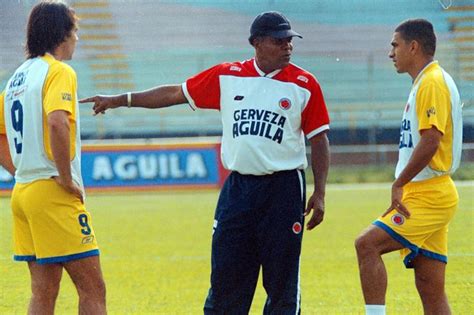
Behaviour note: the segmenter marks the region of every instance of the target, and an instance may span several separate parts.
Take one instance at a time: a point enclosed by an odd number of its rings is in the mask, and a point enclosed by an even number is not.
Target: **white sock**
[[[386,306],[384,305],[365,305],[365,307],[366,315],[385,315],[386,313]]]

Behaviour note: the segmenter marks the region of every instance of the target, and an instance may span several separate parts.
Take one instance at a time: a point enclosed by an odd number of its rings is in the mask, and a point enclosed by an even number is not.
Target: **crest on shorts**
[[[83,238],[82,237],[82,242],[80,243],[85,244],[93,243],[94,239],[94,236],[92,235],[88,235],[90,236],[87,236]]]
[[[391,218],[392,223],[396,225],[402,225],[405,221],[405,217],[402,215],[398,213],[396,214],[394,214]]]
[[[287,98],[282,98],[281,100],[280,98],[279,104],[280,108],[284,110],[286,110],[290,109],[292,105],[290,100]]]
[[[302,226],[301,223],[297,222],[295,222],[292,227],[292,231],[296,234],[300,234],[302,230]]]

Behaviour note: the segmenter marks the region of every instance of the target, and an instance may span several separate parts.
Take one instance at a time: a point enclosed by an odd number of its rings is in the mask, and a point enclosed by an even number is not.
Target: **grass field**
[[[195,191],[191,192],[162,192],[143,194],[97,195],[88,197],[86,205],[93,216],[93,222],[101,248],[101,259],[107,286],[108,309],[110,314],[201,314],[209,283],[211,234],[213,221],[213,212],[217,196],[217,191]],[[389,185],[329,185],[327,195],[327,213],[324,223],[314,231],[305,232],[302,259],[301,281],[302,293],[302,314],[363,314],[363,304],[353,243],[355,236],[386,208],[389,197]],[[469,182],[458,186],[461,201],[459,209],[450,227],[450,249],[446,288],[454,314],[474,314],[472,299],[474,295],[474,250],[473,183]],[[29,276],[26,264],[11,262],[11,217],[8,198],[0,198],[0,314],[25,314],[29,297]],[[422,314],[422,309],[413,282],[413,271],[405,269],[396,252],[385,256],[389,277],[387,302],[388,314]],[[69,278],[65,274],[58,300],[57,314],[77,314],[77,297]],[[250,314],[261,314],[266,294],[259,283]]]

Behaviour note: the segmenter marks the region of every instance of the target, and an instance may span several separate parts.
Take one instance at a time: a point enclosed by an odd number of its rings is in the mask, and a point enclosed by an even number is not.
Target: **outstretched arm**
[[[307,229],[311,230],[323,221],[325,208],[325,192],[329,166],[329,141],[326,132],[320,133],[322,134],[317,135],[310,139],[311,147],[311,162],[314,179],[314,191],[309,200],[304,215],[306,216],[310,214],[311,210],[313,210],[313,214],[307,224]]]
[[[164,85],[140,92],[131,92],[130,107],[159,108],[180,104],[187,103],[187,100],[182,90],[181,85]],[[129,105],[127,93],[123,94],[117,95],[98,95],[80,100],[79,103],[85,103],[94,102],[93,106],[94,114],[104,113],[108,109]]]

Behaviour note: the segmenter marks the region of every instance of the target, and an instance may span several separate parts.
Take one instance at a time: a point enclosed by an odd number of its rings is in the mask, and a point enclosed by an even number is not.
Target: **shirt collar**
[[[282,69],[278,69],[271,72],[267,74],[261,70],[258,66],[256,62],[256,59],[254,59],[253,62],[254,62],[254,66],[257,72],[260,76],[265,77],[272,78],[280,72],[281,72]]]
[[[44,58],[52,60],[56,60],[56,58],[51,53],[47,52],[43,55]]]
[[[438,65],[438,61],[436,60],[435,60],[425,65],[425,66],[420,72],[417,76],[413,82],[413,85],[417,85],[416,84],[424,73],[428,71],[428,69],[432,68],[432,66],[437,65]]]

